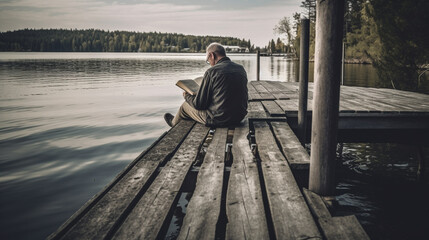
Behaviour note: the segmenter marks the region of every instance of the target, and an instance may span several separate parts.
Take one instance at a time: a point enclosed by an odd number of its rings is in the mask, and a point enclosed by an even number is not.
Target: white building
[[[245,47],[235,46],[231,46],[223,45],[223,48],[224,46],[226,52],[229,53],[247,53],[249,52],[249,48]]]

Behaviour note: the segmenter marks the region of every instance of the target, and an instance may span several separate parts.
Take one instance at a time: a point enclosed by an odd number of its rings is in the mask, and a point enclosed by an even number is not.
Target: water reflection
[[[335,215],[346,215],[355,214],[372,239],[425,239],[429,233],[425,222],[421,220],[429,213],[427,206],[429,199],[429,189],[426,184],[417,182],[416,170],[418,166],[416,146],[399,144],[379,143],[362,144],[345,144],[343,155],[338,157],[338,172],[337,199],[340,203]]]

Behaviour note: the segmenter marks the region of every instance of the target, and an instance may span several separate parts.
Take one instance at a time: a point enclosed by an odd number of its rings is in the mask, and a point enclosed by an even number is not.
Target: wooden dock
[[[391,89],[341,86],[339,115],[338,138],[338,142],[392,142],[413,143],[420,144],[429,142],[429,95]],[[298,108],[298,91],[299,83],[285,82],[260,81],[249,83],[249,95],[250,107],[260,114],[257,117],[277,118],[282,117],[286,114],[287,121],[292,129],[296,130],[297,126]],[[311,130],[311,115],[313,104],[313,84],[309,83],[308,106],[307,142],[310,142]]]
[[[249,83],[249,112],[246,122],[234,128],[211,129],[191,121],[183,121],[167,132],[139,156],[103,190],[89,201],[53,234],[49,239],[164,239],[181,193],[186,189],[193,191],[177,239],[369,239],[355,216],[332,217],[321,197],[303,188],[297,183],[294,172],[308,169],[309,156],[295,135],[290,125],[297,111],[298,84],[261,81]],[[415,120],[416,125],[399,126],[404,128],[428,129],[429,97],[425,95],[385,89],[342,87],[341,113],[348,117],[361,114],[367,117],[375,113],[378,117],[385,114],[391,119],[403,115]],[[390,123],[397,120],[388,120],[389,125],[371,128],[394,129],[399,125]],[[196,179],[188,183],[194,172],[198,172]],[[311,106],[311,88],[310,84],[309,101]],[[373,126],[367,119],[363,123]],[[355,125],[356,129],[363,128]]]

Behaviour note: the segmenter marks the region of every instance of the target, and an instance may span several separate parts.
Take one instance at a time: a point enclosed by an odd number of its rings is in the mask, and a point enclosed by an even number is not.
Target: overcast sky
[[[301,0],[196,0],[123,0],[119,1],[109,0],[0,0],[0,31],[16,30],[26,28],[68,28],[86,29],[91,28],[109,30],[120,30],[146,32],[152,31],[201,35],[228,36],[250,39],[253,44],[263,47],[268,44],[268,40],[279,37],[273,33],[273,29],[280,19],[285,16],[292,17],[293,12],[301,12],[300,4]]]

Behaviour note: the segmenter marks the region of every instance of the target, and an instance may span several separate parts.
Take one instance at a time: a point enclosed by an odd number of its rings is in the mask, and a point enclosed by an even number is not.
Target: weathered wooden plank
[[[351,239],[349,240],[369,239],[366,233],[358,221],[355,216],[332,217],[324,202],[320,196],[313,192],[304,188],[303,193],[313,215],[317,220],[322,230],[322,232],[326,239],[330,240]]]
[[[296,94],[294,93],[292,94],[285,91],[281,91],[278,84],[275,84],[275,81],[261,81],[261,84],[277,99],[289,99],[291,95]]]
[[[267,115],[261,102],[249,102],[248,105],[248,111],[247,118],[266,118],[267,116]]]
[[[327,240],[368,240],[370,239],[354,215],[347,216],[328,218],[323,218],[319,219],[319,223],[321,227],[322,231],[324,235]]]
[[[298,110],[298,98],[293,98],[295,99],[285,100],[275,100],[276,103],[286,112],[297,112]],[[310,109],[312,104],[309,104],[308,107],[309,111]]]
[[[358,99],[361,104],[368,105],[372,105],[379,106],[382,112],[396,112],[412,110],[412,106],[403,106],[397,102],[398,100],[401,102],[407,99],[395,97],[393,95],[375,88],[349,88],[348,87],[349,91],[357,93],[356,99]]]
[[[308,169],[310,162],[310,158],[307,152],[302,145],[292,130],[286,122],[272,122],[271,124],[273,129],[273,133],[280,144],[282,148],[281,149],[287,160],[289,164],[292,169]]]
[[[343,91],[349,94],[353,94],[356,98],[365,99],[375,99],[373,98],[381,99],[386,98],[389,97],[384,94],[379,92],[373,92],[372,93],[371,88],[363,87],[357,87],[345,86],[341,86],[341,91]]]
[[[71,226],[68,231],[51,236],[52,239],[87,239],[104,238],[112,228],[117,220],[124,212],[141,190],[148,182],[162,162],[166,160],[182,141],[194,124],[194,121],[182,121],[169,131],[162,140],[141,158],[104,196],[96,203],[83,207],[88,207],[85,214],[79,219],[70,222]]]
[[[383,112],[387,112],[391,113],[394,112],[398,113],[405,112],[412,112],[416,111],[416,107],[411,104],[410,104],[403,102],[399,102],[394,99],[375,99],[375,102],[376,100],[378,104],[382,104],[386,107],[385,108]]]
[[[374,110],[370,112],[383,112],[389,109],[389,108],[390,107],[385,104],[381,103],[374,98],[371,99],[359,97],[358,99],[357,97],[355,101],[363,105],[367,106],[371,106],[372,110],[373,108]]]
[[[252,86],[254,86],[258,93],[265,93],[269,94],[270,93],[269,90],[266,89],[262,84],[263,81],[255,81],[251,82]]]
[[[280,115],[284,116],[285,114],[285,110],[284,112],[282,108],[274,101],[262,101],[263,106],[265,107],[270,115]]]
[[[228,128],[217,128],[215,132],[211,143],[208,148],[199,172],[196,187],[192,197],[188,205],[187,210],[180,233],[177,239],[215,239],[216,225],[219,218],[224,174],[225,149],[227,137]]]
[[[406,100],[406,99],[410,99],[418,102],[427,101],[429,100],[429,95],[421,93],[411,92],[407,91],[403,91],[394,89],[382,88],[377,88],[376,90],[380,92],[384,92],[395,98],[398,98]]]
[[[278,148],[273,136],[267,123],[263,122],[254,122],[255,134],[258,151],[261,161],[261,166],[270,210],[274,227],[275,233],[277,239],[298,239],[321,238],[320,234],[302,195],[293,176],[292,172],[283,156]]]
[[[372,113],[374,110],[381,112],[410,112],[418,110],[424,110],[424,105],[418,103],[422,101],[413,102],[412,98],[413,94],[412,92],[408,98],[406,98],[403,96],[399,96],[392,93],[387,92],[382,89],[371,88],[355,87],[344,87],[345,92],[341,94],[344,99],[343,95],[349,98],[353,98],[356,103],[353,108],[357,108],[361,107],[366,108],[370,108]],[[419,108],[423,106],[423,109]]]
[[[197,155],[198,151],[208,132],[209,128],[197,123],[186,138],[173,157],[164,167],[143,196],[137,203],[113,237],[116,239],[155,239],[158,235],[161,228],[182,185],[184,179]],[[122,201],[124,198],[118,198],[117,201]]]
[[[257,91],[253,86],[251,83],[252,82],[248,82],[247,86],[248,90],[248,100],[251,101],[258,100],[262,99],[262,98]]]
[[[279,89],[272,84],[270,83],[274,81],[259,81],[260,84],[268,91],[272,93],[273,92],[280,91]]]
[[[366,104],[374,101],[374,96],[369,93],[363,88],[355,87],[341,86],[341,93],[340,98],[343,99],[351,99],[361,105],[366,106],[371,105],[373,104]],[[380,112],[384,109],[376,106],[373,106],[373,110]]]
[[[263,99],[264,100],[272,100],[276,99],[261,83],[260,81],[253,81],[255,82],[251,82],[251,83],[256,90]]]
[[[313,215],[317,220],[320,218],[329,218],[332,216],[331,215],[323,200],[320,196],[313,192],[309,190],[304,188],[303,191],[304,196]]]
[[[299,87],[299,82],[279,82],[279,86],[282,87],[281,90],[284,91],[296,92],[298,95]],[[309,83],[309,88],[310,90],[310,85],[312,85],[312,83]],[[275,84],[277,84],[276,82]]]
[[[346,112],[351,113],[356,112],[355,108],[356,108],[352,102],[347,99],[340,99],[339,106],[340,104],[339,109],[339,111],[342,112]]]
[[[234,161],[231,169],[227,193],[226,206],[226,210],[228,218],[228,222],[226,230],[226,239],[269,239],[269,237],[261,190],[257,165],[256,160],[250,149],[247,137],[249,130],[247,124],[242,127],[236,128],[234,134],[232,152]]]
[[[363,102],[360,102],[354,98],[350,97],[345,98],[342,94],[340,102],[340,107],[343,103],[341,102],[346,101],[353,105],[353,109],[357,112],[361,112],[359,113],[366,112],[364,113],[371,112],[381,112],[374,108],[370,106],[372,105],[368,104],[364,104]]]
[[[364,88],[368,95],[368,98],[379,99],[384,103],[392,105],[396,111],[404,112],[415,111],[429,111],[429,95],[425,94],[403,91],[393,89],[379,88]]]

